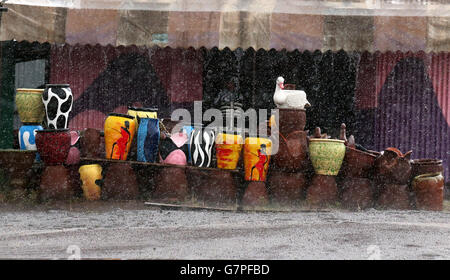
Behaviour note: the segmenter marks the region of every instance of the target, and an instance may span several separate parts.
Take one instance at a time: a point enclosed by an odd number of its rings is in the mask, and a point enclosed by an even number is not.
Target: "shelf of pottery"
[[[411,209],[442,210],[444,179],[442,173],[442,161],[437,159],[410,160],[411,152],[404,154],[396,148],[388,148],[382,153],[368,150],[356,143],[353,136],[346,137],[345,124],[342,124],[339,139],[333,139],[317,127],[311,136],[305,131],[307,107],[311,106],[304,91],[295,90],[295,85],[285,83],[281,76],[275,82],[274,101],[278,110],[267,122],[271,137],[250,137],[229,127],[227,129],[206,127],[201,124],[186,125],[158,118],[158,108],[141,108],[129,107],[127,114],[110,113],[105,121],[103,132],[91,128],[79,132],[68,130],[68,119],[74,98],[68,84],[47,84],[45,90],[31,89],[17,89],[16,103],[22,124],[19,133],[20,150],[0,150],[0,163],[10,174],[10,185],[16,188],[26,188],[29,180],[28,171],[35,162],[42,162],[44,166],[40,175],[39,195],[41,199],[69,199],[78,193],[88,200],[111,199],[136,199],[142,197],[156,202],[195,203],[252,207],[265,207],[269,205],[296,207],[324,207],[339,205],[354,209],[376,207],[400,209]],[[278,141],[278,151],[272,155],[273,141]],[[230,113],[228,106],[224,112]]]

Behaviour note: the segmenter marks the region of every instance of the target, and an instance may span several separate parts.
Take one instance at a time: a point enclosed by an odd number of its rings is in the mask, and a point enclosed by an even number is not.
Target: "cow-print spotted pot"
[[[47,84],[44,92],[42,97],[45,107],[47,120],[47,124],[48,128],[53,129],[63,129],[67,128],[68,124],[69,114],[72,109],[73,99],[73,95],[71,90],[68,84]]]

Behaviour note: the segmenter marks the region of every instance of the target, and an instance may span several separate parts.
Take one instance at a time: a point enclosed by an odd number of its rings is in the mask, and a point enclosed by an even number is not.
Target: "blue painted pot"
[[[43,126],[36,124],[26,124],[20,127],[18,135],[20,148],[22,150],[30,150],[34,151],[37,150],[35,138],[37,131],[42,130],[43,130]],[[39,155],[40,154],[36,153],[36,160],[39,161],[40,159]]]
[[[158,154],[158,150],[160,137],[159,119],[151,118],[141,118],[139,124],[137,135],[137,160],[141,162],[156,162]]]

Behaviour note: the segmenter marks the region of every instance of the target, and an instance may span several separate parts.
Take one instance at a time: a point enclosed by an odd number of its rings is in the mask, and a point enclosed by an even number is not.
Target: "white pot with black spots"
[[[68,128],[69,113],[71,112],[73,103],[73,95],[69,85],[67,84],[47,84],[44,92],[42,97],[45,108],[47,121],[47,127],[50,129],[64,129]]]
[[[215,133],[213,129],[209,128],[205,128],[201,125],[195,124],[194,129],[191,133],[189,142],[190,148],[190,154],[192,162],[192,165],[199,167],[211,167],[214,149],[213,149],[215,141]]]

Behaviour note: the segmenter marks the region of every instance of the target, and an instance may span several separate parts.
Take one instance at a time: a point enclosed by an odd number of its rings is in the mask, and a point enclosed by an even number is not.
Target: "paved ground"
[[[148,207],[139,202],[130,203],[97,203],[21,209],[16,207],[0,207],[0,258],[29,259],[65,259],[71,256],[77,256],[77,247],[82,258],[161,259],[366,259],[370,258],[391,259],[450,259],[450,212],[386,211],[371,210],[360,212],[349,212],[342,210],[334,210],[330,212],[262,213],[237,213],[233,212],[161,210]]]

